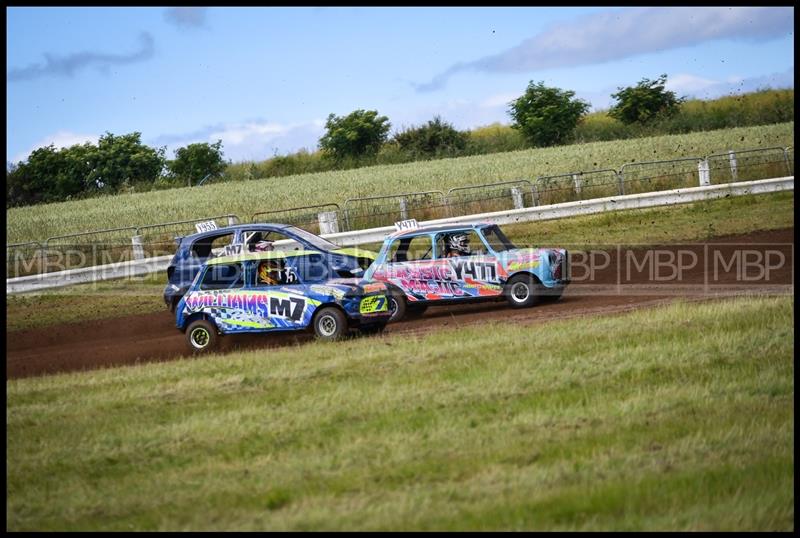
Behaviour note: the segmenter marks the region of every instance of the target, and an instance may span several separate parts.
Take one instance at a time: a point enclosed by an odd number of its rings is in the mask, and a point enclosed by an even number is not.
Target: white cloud
[[[497,94],[489,97],[483,100],[479,105],[480,107],[485,108],[507,107],[509,102],[516,99],[520,97],[520,93],[518,92],[516,93],[507,93]]]
[[[722,39],[760,41],[766,41],[779,38],[793,30],[793,7],[692,7],[688,8],[646,8],[610,10],[578,18],[572,21],[556,25],[524,41],[515,47],[473,61],[456,63],[437,75],[427,84],[413,84],[420,93],[441,89],[452,75],[465,71],[476,71],[492,73],[522,73],[540,70],[599,64],[645,54],[696,45],[704,42]]]
[[[707,89],[720,83],[720,81],[708,79],[690,74],[682,73],[669,76],[665,85],[666,89],[680,94],[688,92],[695,92]]]
[[[240,122],[226,123],[203,127],[193,132],[174,135],[164,135],[155,139],[153,144],[159,146],[167,146],[167,154],[170,158],[178,148],[194,143],[214,143],[218,140],[222,140],[222,147],[225,158],[235,162],[252,160],[259,161],[269,158],[276,154],[290,154],[304,148],[313,150],[324,132],[325,120],[315,119],[308,122],[285,124],[256,119]]]
[[[48,146],[52,144],[57,148],[67,148],[77,144],[83,144],[87,142],[97,144],[99,140],[99,135],[87,134],[79,134],[64,130],[45,137],[35,144],[27,151],[16,155],[13,159],[14,163],[26,160],[34,150]]]

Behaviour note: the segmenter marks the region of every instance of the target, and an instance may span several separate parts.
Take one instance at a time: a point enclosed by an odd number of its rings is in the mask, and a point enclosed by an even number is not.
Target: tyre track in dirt
[[[702,251],[710,245],[723,256],[730,256],[740,245],[751,245],[753,253],[763,249],[783,249],[788,262],[770,275],[769,284],[743,282],[734,265],[716,275],[713,286],[707,287],[710,271],[707,264],[699,263],[681,275],[679,286],[654,282],[647,269],[637,271],[636,258],[621,285],[618,270],[628,252],[606,247],[608,267],[569,285],[561,300],[527,309],[511,309],[504,301],[430,308],[421,318],[402,321],[388,326],[384,334],[419,335],[442,329],[498,321],[508,323],[531,324],[590,315],[609,315],[666,304],[677,300],[704,301],[744,294],[793,293],[793,228],[714,238],[706,242],[662,245],[663,252],[671,252],[691,258],[690,251],[710,259],[712,255]],[[173,315],[165,311],[156,313],[77,323],[66,323],[43,328],[7,332],[6,374],[8,379],[170,360],[190,356],[182,334],[175,328]],[[258,349],[266,350],[290,346],[301,346],[314,338],[308,333],[230,335],[220,339],[220,352],[224,354],[235,350]],[[633,256],[647,252],[643,247],[631,250]],[[573,265],[573,274],[579,268]]]

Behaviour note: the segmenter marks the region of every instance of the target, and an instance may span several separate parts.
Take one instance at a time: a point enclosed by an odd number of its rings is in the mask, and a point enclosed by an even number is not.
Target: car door
[[[201,312],[209,316],[222,333],[229,333],[246,332],[258,328],[257,313],[251,311],[246,286],[245,265],[240,262],[208,264],[203,272],[198,274],[197,281],[185,298],[186,315]]]
[[[409,302],[426,301],[434,301],[450,298],[459,291],[453,288],[449,273],[442,274],[440,270],[441,263],[434,260],[433,241],[432,236],[428,234],[397,238],[387,248],[384,276],[380,279],[393,284],[402,290]]]
[[[502,281],[503,269],[494,253],[487,247],[482,238],[474,229],[443,232],[436,234],[436,258],[441,272],[450,272],[454,288],[458,289],[458,293],[454,293],[452,299],[466,299],[478,297],[488,297],[500,295],[503,290]],[[460,243],[466,247],[467,252],[451,249],[451,238],[455,235],[462,235]]]
[[[266,329],[275,330],[301,329],[310,325],[313,314],[319,302],[309,297],[308,288],[300,277],[300,269],[299,265],[306,256],[291,257],[260,260],[253,264],[253,282],[252,291],[257,297],[256,301],[262,305],[263,316],[268,320]]]

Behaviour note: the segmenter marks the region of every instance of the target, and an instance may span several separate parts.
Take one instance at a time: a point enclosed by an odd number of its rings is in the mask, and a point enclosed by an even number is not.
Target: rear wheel
[[[317,314],[314,321],[314,330],[317,337],[322,340],[333,341],[343,338],[347,333],[348,329],[348,325],[346,317],[339,309],[332,307],[324,307]]]
[[[391,317],[389,319],[389,323],[398,321],[404,317],[406,312],[406,299],[404,294],[397,290],[392,290],[388,296],[388,308],[391,313]]]
[[[507,300],[512,307],[519,308],[531,307],[540,302],[542,294],[542,286],[536,281],[534,277],[529,275],[520,274],[511,278],[507,283],[505,292]]]
[[[201,353],[209,351],[217,347],[218,343],[218,335],[216,325],[205,319],[200,319],[194,321],[189,324],[185,332],[187,342],[191,349],[196,353]]]

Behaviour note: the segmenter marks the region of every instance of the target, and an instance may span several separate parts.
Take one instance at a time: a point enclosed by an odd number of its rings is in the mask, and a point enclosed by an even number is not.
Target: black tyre
[[[334,341],[342,338],[348,333],[348,323],[345,314],[339,309],[332,307],[325,307],[318,311],[314,319],[314,330],[317,337],[322,340],[329,341]]]
[[[427,305],[407,304],[406,307],[406,317],[411,318],[417,318],[422,316],[428,307]]]
[[[507,282],[505,292],[506,297],[510,305],[515,308],[524,308],[533,306],[541,301],[542,293],[542,286],[536,281],[534,277],[529,275],[520,274],[514,276]]]
[[[404,294],[397,290],[392,290],[388,296],[388,308],[392,315],[389,319],[389,323],[395,322],[400,320],[406,315],[406,299]]]
[[[190,348],[196,353],[203,353],[217,348],[219,338],[216,326],[210,321],[203,319],[199,319],[190,323],[186,329],[185,333],[187,342]]]

